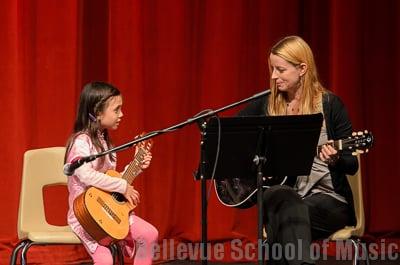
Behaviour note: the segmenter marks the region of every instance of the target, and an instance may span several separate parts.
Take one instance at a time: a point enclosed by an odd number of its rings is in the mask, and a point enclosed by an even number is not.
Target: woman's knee
[[[288,186],[282,185],[277,185],[272,187],[265,190],[263,194],[264,203],[265,202],[271,201],[275,203],[284,202],[294,203],[302,201],[300,197],[295,191],[294,189]]]

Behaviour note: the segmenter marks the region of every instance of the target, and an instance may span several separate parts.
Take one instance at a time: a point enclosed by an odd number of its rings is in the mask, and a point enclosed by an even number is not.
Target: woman
[[[298,36],[288,36],[277,43],[273,46],[269,55],[270,85],[271,89],[268,95],[253,102],[240,112],[239,116],[292,115],[323,113],[324,119],[319,140],[319,145],[324,144],[320,153],[315,156],[310,176],[298,176],[296,182],[293,187],[285,186],[275,186],[265,190],[263,195],[264,211],[264,220],[267,230],[267,244],[269,248],[269,259],[277,263],[288,264],[315,264],[311,258],[310,245],[312,240],[327,237],[332,233],[343,227],[354,223],[354,217],[353,202],[350,187],[347,181],[346,174],[354,174],[358,168],[358,160],[349,153],[343,152],[339,154],[335,148],[326,143],[330,140],[342,139],[351,135],[352,127],[347,113],[341,100],[322,86],[318,78],[317,71],[312,52],[308,44]],[[288,243],[297,247],[294,256],[283,253],[282,258],[278,258],[272,247],[275,244],[280,246],[283,251]]]

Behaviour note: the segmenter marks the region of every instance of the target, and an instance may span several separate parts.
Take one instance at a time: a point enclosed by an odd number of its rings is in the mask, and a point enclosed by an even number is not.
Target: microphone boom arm
[[[100,153],[95,154],[84,157],[82,157],[76,161],[69,164],[68,170],[64,169],[64,173],[69,176],[73,175],[74,171],[78,168],[85,163],[93,161],[99,157],[104,156],[110,153],[120,151],[131,147],[136,144],[140,142],[157,136],[169,132],[171,132],[184,127],[195,122],[203,120],[225,110],[232,108],[245,103],[259,98],[265,96],[270,93],[270,90],[266,90],[255,94],[252,96],[233,103],[220,108],[216,110],[209,110],[203,111],[188,119],[187,120],[172,126],[163,129],[150,132],[140,137],[135,138],[134,140],[129,142]],[[64,165],[67,166],[68,164]]]

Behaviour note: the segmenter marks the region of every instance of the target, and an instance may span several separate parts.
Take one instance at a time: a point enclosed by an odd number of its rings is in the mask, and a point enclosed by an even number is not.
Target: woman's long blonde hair
[[[301,78],[301,84],[302,93],[300,99],[300,114],[310,114],[320,112],[322,111],[322,95],[325,90],[318,78],[317,68],[316,67],[313,54],[308,44],[301,38],[297,36],[287,36],[273,46],[270,53],[278,56],[295,66],[305,63],[307,65],[307,69],[305,73]],[[270,78],[271,95],[269,96],[268,113],[270,115],[285,115],[286,111],[287,95],[279,91],[276,86],[276,82]],[[272,75],[272,69],[270,61],[268,60],[270,74]]]

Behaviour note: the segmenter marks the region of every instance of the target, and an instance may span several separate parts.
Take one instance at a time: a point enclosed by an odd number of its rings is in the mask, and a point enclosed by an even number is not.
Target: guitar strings
[[[123,175],[123,179],[125,175],[127,179],[126,179],[129,184],[132,182],[137,175],[136,173],[139,172],[140,168],[139,164],[141,163],[139,161],[143,160],[144,156],[145,156],[146,152],[143,148],[139,149],[137,154],[136,154],[134,159],[128,167],[128,168]],[[115,191],[112,195],[112,196],[116,200],[119,195],[119,193],[115,193]]]

